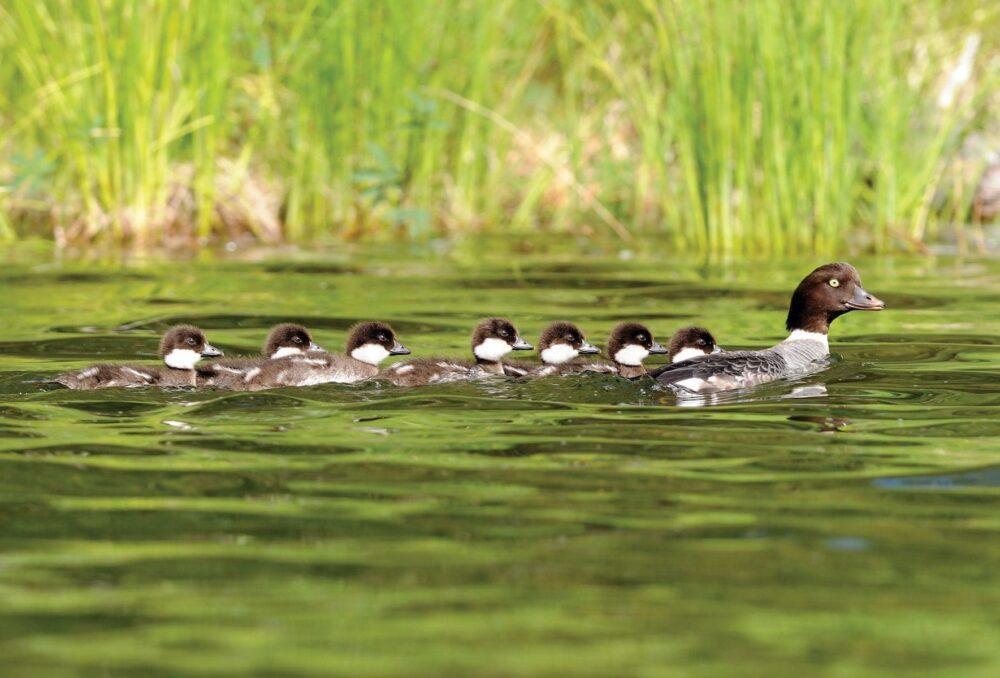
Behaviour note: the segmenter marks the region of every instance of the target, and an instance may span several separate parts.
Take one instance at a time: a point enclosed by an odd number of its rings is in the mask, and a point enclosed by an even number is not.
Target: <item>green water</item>
[[[643,319],[662,340],[681,323],[706,323],[726,348],[759,347],[780,340],[789,291],[819,260],[709,267],[647,255],[474,252],[459,250],[290,253],[174,264],[121,260],[61,263],[42,253],[7,254],[0,277],[0,661],[5,676],[70,675],[620,676],[699,675],[846,675],[920,671],[937,675],[997,675],[1000,670],[1000,262],[941,259],[856,260],[867,289],[888,302],[885,313],[853,313],[835,322],[831,348],[840,359],[830,370],[795,384],[774,384],[722,405],[678,408],[670,393],[603,375],[402,389],[335,385],[254,393],[136,390],[71,392],[27,381],[98,361],[152,359],[160,331],[178,321],[198,323],[228,355],[257,351],[270,324],[299,319],[329,348],[341,345],[345,327],[362,318],[387,319],[416,355],[467,355],[469,328],[483,314],[506,314],[532,339],[548,319],[573,319],[599,344],[619,319]]]

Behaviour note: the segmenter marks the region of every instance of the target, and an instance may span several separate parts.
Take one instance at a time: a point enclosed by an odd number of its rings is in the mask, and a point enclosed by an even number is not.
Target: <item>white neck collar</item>
[[[794,329],[786,339],[785,342],[800,341],[805,341],[816,342],[822,344],[825,353],[829,353],[828,335],[825,333],[808,331],[799,329]]]

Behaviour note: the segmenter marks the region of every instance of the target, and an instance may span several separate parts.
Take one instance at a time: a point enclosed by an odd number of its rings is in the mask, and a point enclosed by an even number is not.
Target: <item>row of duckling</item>
[[[473,362],[442,358],[406,360],[379,371],[379,365],[390,355],[410,354],[386,323],[363,322],[351,328],[344,356],[322,351],[300,325],[280,325],[272,331],[262,358],[216,361],[204,366],[197,365],[201,358],[222,356],[196,327],[180,326],[167,331],[160,348],[165,368],[124,365],[99,365],[58,377],[57,381],[71,388],[88,389],[125,386],[172,385],[203,386],[234,390],[258,390],[283,386],[301,386],[331,382],[348,383],[377,378],[405,387],[499,375],[518,377],[541,377],[574,372],[605,372],[632,379],[647,376],[679,393],[703,394],[750,387],[811,372],[828,364],[829,348],[828,334],[832,321],[851,311],[881,311],[886,303],[864,290],[856,268],[842,261],[818,267],[801,281],[791,296],[785,326],[789,334],[785,340],[767,349],[721,352],[709,331],[694,326],[677,331],[667,349],[658,344],[647,326],[632,322],[619,324],[610,335],[606,348],[610,362],[576,360],[579,356],[599,352],[573,323],[555,322],[544,331],[538,346],[542,364],[503,360],[512,351],[532,349],[507,319],[485,318],[475,328],[472,339]],[[647,373],[643,359],[655,353],[668,353],[672,361]]]
[[[471,342],[473,361],[444,358],[418,358],[397,362],[382,371],[379,366],[390,356],[408,355],[411,351],[400,343],[392,327],[382,322],[359,322],[348,331],[345,354],[328,353],[314,341],[306,327],[288,322],[272,329],[265,344],[262,356],[215,360],[201,364],[202,358],[222,358],[223,354],[209,343],[203,331],[190,325],[175,326],[164,334],[159,348],[163,366],[103,364],[60,375],[54,381],[72,389],[156,386],[191,386],[242,391],[253,391],[282,387],[379,380],[405,387],[483,378],[498,375],[520,378],[534,378],[579,372],[603,372],[633,379],[647,374],[643,362],[650,354],[666,354],[674,363],[720,351],[711,334],[703,328],[689,327],[676,332],[667,347],[660,345],[646,326],[635,322],[621,323],[611,331],[606,347],[610,362],[577,358],[601,353],[575,324],[561,321],[550,324],[541,334],[538,344],[539,362],[504,360],[510,352],[533,350],[509,320],[494,317],[481,320],[474,329]]]

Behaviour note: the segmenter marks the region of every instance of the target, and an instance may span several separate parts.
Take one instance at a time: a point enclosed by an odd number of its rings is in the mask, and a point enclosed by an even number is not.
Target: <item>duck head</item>
[[[400,343],[397,339],[393,329],[387,323],[377,322],[362,322],[355,325],[349,330],[346,350],[348,355],[357,360],[376,366],[391,355],[407,355],[412,352]]]
[[[174,369],[193,370],[196,364],[204,357],[215,357],[222,356],[223,352],[209,344],[204,333],[199,328],[188,325],[179,325],[171,328],[164,334],[160,346],[160,355],[166,365]]]
[[[674,363],[722,351],[722,349],[718,346],[714,337],[707,329],[701,327],[693,326],[677,330],[672,337],[668,347],[668,358]]]
[[[539,354],[544,363],[550,365],[558,365],[566,363],[583,354],[599,354],[599,349],[586,340],[584,335],[574,323],[559,321],[550,324],[541,334],[538,346]]]
[[[885,308],[885,303],[865,290],[862,285],[858,272],[851,264],[841,262],[820,266],[802,280],[792,295],[786,322],[787,329],[791,331],[799,330],[807,332],[826,334],[830,325],[837,317],[854,310],[879,311]]]
[[[315,343],[306,328],[301,325],[290,323],[276,325],[270,332],[264,348],[264,356],[273,359],[296,355],[302,355],[309,351],[323,351],[322,347]]]
[[[503,356],[514,350],[532,350],[533,346],[522,339],[516,328],[510,321],[503,318],[494,317],[481,320],[476,326],[473,332],[471,344],[473,353],[479,362],[495,363],[500,361]]]
[[[626,322],[620,324],[613,329],[609,337],[607,348],[607,352],[614,362],[631,367],[638,367],[642,365],[642,361],[651,354],[667,354],[667,349],[655,341],[651,331],[645,326],[639,323],[631,322]]]

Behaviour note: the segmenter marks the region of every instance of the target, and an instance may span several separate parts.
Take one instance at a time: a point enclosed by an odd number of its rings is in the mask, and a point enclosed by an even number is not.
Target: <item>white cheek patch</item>
[[[632,344],[618,351],[613,357],[615,361],[621,364],[629,366],[640,366],[645,358],[649,355],[649,351],[639,344]]]
[[[367,343],[351,351],[351,357],[362,362],[372,365],[377,365],[390,355],[389,351],[381,345],[377,343]]]
[[[701,349],[690,347],[686,347],[680,351],[673,357],[672,362],[675,363],[690,359],[707,355],[707,353]]]
[[[565,343],[558,343],[550,345],[539,354],[543,362],[549,365],[559,365],[571,361],[579,355],[579,351],[574,348],[570,345]]]
[[[473,352],[476,357],[482,360],[493,362],[499,361],[505,355],[513,349],[510,344],[500,339],[491,337],[486,339],[475,347]]]
[[[277,359],[290,356],[303,354],[302,350],[298,348],[290,346],[282,346],[269,357],[272,359]]]
[[[168,366],[175,369],[192,370],[201,359],[201,354],[196,351],[188,349],[172,349],[164,358],[164,363]]]

